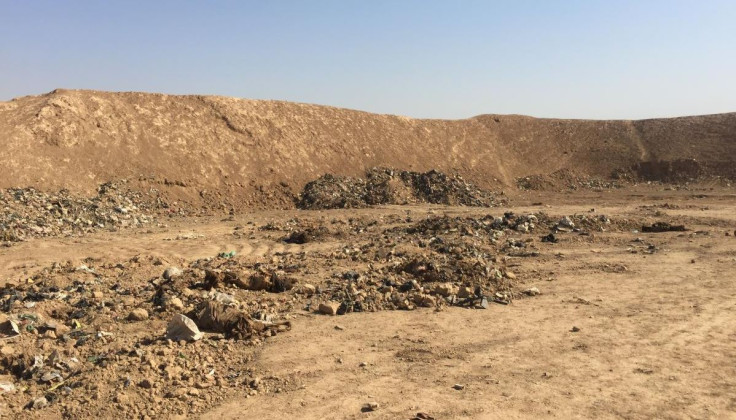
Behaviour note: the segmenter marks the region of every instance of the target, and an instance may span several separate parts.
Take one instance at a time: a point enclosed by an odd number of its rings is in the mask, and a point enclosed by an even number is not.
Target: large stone
[[[166,337],[174,341],[179,341],[183,340],[188,341],[196,341],[202,338],[203,335],[193,320],[182,314],[177,314],[172,318],[167,327]]]
[[[340,306],[340,304],[336,302],[327,302],[325,303],[321,303],[319,306],[318,311],[323,314],[328,315],[332,315],[332,316],[336,315],[338,310]]]

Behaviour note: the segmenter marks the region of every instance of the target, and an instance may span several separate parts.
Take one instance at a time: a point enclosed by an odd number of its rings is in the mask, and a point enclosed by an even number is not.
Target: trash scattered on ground
[[[71,236],[103,230],[117,230],[123,228],[140,226],[153,223],[162,205],[150,197],[146,197],[141,193],[126,189],[122,181],[103,184],[99,187],[97,196],[89,198],[74,196],[68,191],[64,190],[51,194],[42,192],[32,188],[15,188],[0,190],[0,242],[18,242],[34,237]]]

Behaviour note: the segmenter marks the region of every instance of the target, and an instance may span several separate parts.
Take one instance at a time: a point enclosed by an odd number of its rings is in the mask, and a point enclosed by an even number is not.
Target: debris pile
[[[43,410],[45,416],[56,418],[77,418],[116,412],[123,418],[155,417],[163,412],[180,415],[200,411],[216,402],[245,390],[251,393],[254,373],[248,363],[252,358],[253,347],[265,338],[290,328],[290,322],[276,314],[295,310],[292,306],[281,304],[286,298],[265,299],[257,291],[246,304],[225,292],[225,285],[217,282],[218,289],[206,285],[204,267],[217,263],[232,264],[232,259],[213,259],[195,262],[194,268],[163,267],[157,258],[136,257],[128,261],[95,265],[92,260],[83,265],[55,264],[23,282],[6,284],[0,290],[0,388],[9,410],[16,412],[27,410]],[[267,281],[285,283],[274,273]],[[260,384],[257,392],[267,390],[267,385]],[[271,290],[286,290],[283,285]]]
[[[617,178],[609,180],[576,173],[567,169],[563,169],[552,173],[543,175],[539,174],[516,178],[516,184],[519,189],[536,191],[562,189],[572,190],[587,189],[597,190],[622,188],[628,180],[624,177],[618,174],[613,177]]]
[[[388,168],[373,168],[366,172],[365,178],[356,178],[326,174],[316,180],[306,184],[296,206],[301,209],[318,209],[359,208],[375,205],[420,203],[489,207],[496,205],[496,199],[492,193],[478,188],[465,180],[459,175],[450,175],[434,170],[423,173],[408,171],[398,171]]]
[[[522,215],[509,212],[497,217],[489,214],[461,217],[427,215],[424,219],[394,214],[377,217],[296,219],[251,228],[254,235],[301,243],[338,236],[344,240],[301,249],[296,246],[265,256],[221,252],[213,257],[175,263],[141,255],[128,260],[110,262],[88,259],[81,264],[54,264],[29,279],[0,287],[0,389],[12,414],[35,409],[49,417],[87,417],[113,414],[125,418],[198,413],[219,401],[279,387],[299,386],[282,380],[259,380],[250,363],[257,346],[272,336],[289,330],[294,317],[315,313],[333,316],[354,312],[431,308],[441,310],[449,305],[480,310],[540,294],[540,290],[525,282],[530,273],[524,270],[522,258],[538,257],[554,242],[587,226],[617,226],[607,218],[596,214],[553,217],[540,213]]]
[[[0,242],[18,242],[33,237],[67,236],[92,232],[99,230],[116,230],[121,228],[140,226],[154,221],[154,208],[140,193],[121,189],[119,183],[110,183],[101,185],[96,196],[89,198],[75,197],[65,190],[52,194],[43,193],[32,188],[13,188],[0,191]]]

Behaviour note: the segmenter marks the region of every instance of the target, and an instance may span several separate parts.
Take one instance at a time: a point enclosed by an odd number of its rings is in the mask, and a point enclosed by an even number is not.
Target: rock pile
[[[516,183],[517,187],[522,190],[561,190],[565,189],[570,190],[588,189],[597,190],[622,188],[626,183],[631,181],[621,174],[616,174],[614,179],[604,179],[587,175],[582,175],[566,169],[562,169],[550,174],[536,174],[517,178]]]
[[[164,270],[157,259],[137,257],[128,261],[95,265],[91,262],[84,265],[56,264],[22,283],[9,283],[0,289],[0,385],[7,406],[11,411],[43,410],[45,416],[53,418],[74,418],[113,413],[125,418],[156,417],[162,413],[183,414],[196,412],[243,389],[252,390],[253,370],[248,366],[254,346],[265,338],[290,328],[288,320],[276,319],[270,303],[279,301],[251,296],[248,304],[241,304],[232,296],[204,284],[203,268],[220,262],[232,264],[230,258],[195,262],[196,268],[179,269],[172,267]],[[259,384],[259,392],[268,389],[267,384]],[[292,306],[282,305],[283,310],[293,310]]]
[[[103,230],[114,230],[127,227],[139,226],[150,223],[154,220],[153,206],[139,193],[122,189],[118,183],[107,183],[100,186],[97,195],[91,198],[76,197],[64,190],[54,194],[43,193],[32,188],[13,188],[0,191],[0,241],[12,242],[21,241],[33,237],[44,237],[80,234]]]
[[[494,195],[488,191],[483,190],[466,181],[459,175],[450,175],[434,170],[423,173],[408,171],[398,171],[388,168],[374,168],[366,172],[365,178],[357,178],[338,176],[327,174],[305,185],[297,203],[297,208],[306,209],[360,208],[372,205],[423,203],[488,207],[497,204]]]

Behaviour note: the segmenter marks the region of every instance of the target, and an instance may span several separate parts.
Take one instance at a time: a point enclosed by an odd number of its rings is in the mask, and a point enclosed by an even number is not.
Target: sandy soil
[[[0,249],[0,278],[15,282],[56,261],[92,259],[108,262],[145,254],[171,261],[192,260],[235,249],[240,256],[268,259],[277,253],[307,250],[328,252],[340,248],[354,239],[334,239],[301,245],[285,244],[268,235],[233,236],[233,228],[251,222],[255,226],[298,218],[311,220],[364,216],[378,220],[382,216],[439,214],[476,216],[488,214],[543,212],[554,216],[588,213],[606,214],[612,221],[633,220],[639,223],[664,220],[687,224],[688,232],[644,234],[622,229],[585,235],[563,234],[557,244],[537,243],[540,256],[507,258],[506,265],[516,273],[519,288],[538,287],[540,296],[518,298],[510,305],[491,304],[485,311],[452,307],[350,314],[332,317],[296,310],[290,331],[268,338],[255,352],[251,365],[259,377],[277,384],[267,390],[237,389],[224,401],[213,400],[198,417],[205,419],[291,418],[318,419],[409,419],[421,412],[438,419],[474,418],[736,418],[736,282],[736,196],[733,189],[694,192],[651,189],[647,191],[613,191],[558,194],[536,192],[514,197],[509,208],[477,209],[430,206],[394,207],[348,211],[306,212],[302,211],[258,212],[223,220],[197,219],[174,222],[168,227],[26,242]],[[375,411],[361,412],[362,405],[373,401],[380,405]],[[50,412],[25,411],[24,416],[43,418]],[[188,417],[173,411],[159,417]]]

